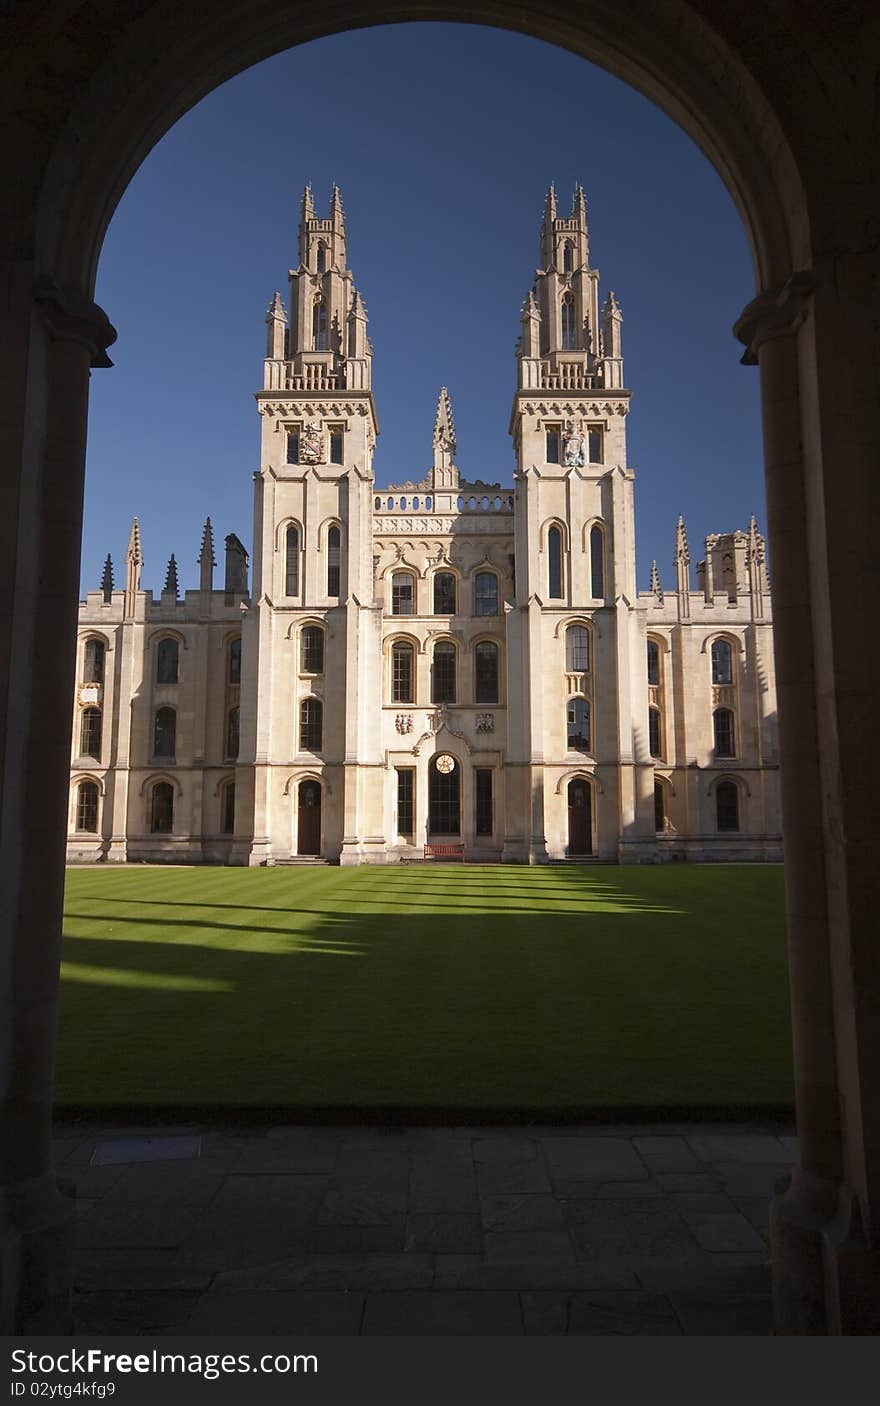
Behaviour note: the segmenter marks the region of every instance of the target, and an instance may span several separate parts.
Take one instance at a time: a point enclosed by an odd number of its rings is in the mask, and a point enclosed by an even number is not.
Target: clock
[[[443,774],[451,774],[455,769],[455,758],[448,754],[442,754],[436,758],[436,767],[437,771]]]

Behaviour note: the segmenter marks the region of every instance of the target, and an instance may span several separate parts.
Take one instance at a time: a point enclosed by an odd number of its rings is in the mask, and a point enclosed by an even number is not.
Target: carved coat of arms
[[[583,467],[585,462],[585,436],[583,430],[583,422],[579,421],[576,426],[574,420],[568,420],[565,425],[563,438],[564,450],[564,467]]]
[[[299,448],[300,462],[308,464],[317,464],[324,461],[324,437],[320,430],[314,424],[303,427],[300,437]]]

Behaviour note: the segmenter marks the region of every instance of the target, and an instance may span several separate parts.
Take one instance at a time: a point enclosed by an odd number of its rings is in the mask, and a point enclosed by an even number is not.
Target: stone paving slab
[[[169,1129],[61,1128],[57,1151],[62,1177],[75,1192],[80,1245],[75,1294],[76,1332],[139,1333],[227,1332],[584,1334],[597,1335],[766,1333],[771,1319],[767,1235],[769,1197],[790,1166],[796,1142],[785,1128],[713,1126],[391,1128],[279,1126]],[[199,1138],[198,1157],[94,1166],[96,1149],[132,1138],[182,1133]]]

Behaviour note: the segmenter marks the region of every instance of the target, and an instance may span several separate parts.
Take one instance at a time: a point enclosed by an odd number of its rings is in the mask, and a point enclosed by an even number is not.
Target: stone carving
[[[494,715],[490,713],[476,714],[475,729],[478,734],[492,733],[495,729],[495,722]]]
[[[316,464],[324,462],[324,437],[317,425],[313,423],[304,427],[300,435],[299,448],[300,462],[308,464]]]
[[[578,421],[577,426],[574,420],[566,420],[564,435],[564,467],[583,467],[585,462],[585,436],[583,430],[583,421]]]
[[[395,718],[395,726],[398,734],[405,735],[410,734],[413,730],[413,718],[411,714],[398,714]]]

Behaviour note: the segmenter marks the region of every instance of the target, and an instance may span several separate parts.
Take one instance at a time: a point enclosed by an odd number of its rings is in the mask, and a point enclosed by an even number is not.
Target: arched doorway
[[[568,839],[567,854],[571,857],[592,855],[592,811],[590,783],[584,777],[577,777],[569,781],[567,789],[568,807]]]
[[[307,857],[319,856],[321,852],[321,829],[322,807],[321,784],[316,780],[309,778],[300,781],[297,790],[297,855]]]
[[[459,836],[461,828],[461,763],[448,752],[432,757],[429,767],[428,788],[428,838],[438,837]]]

